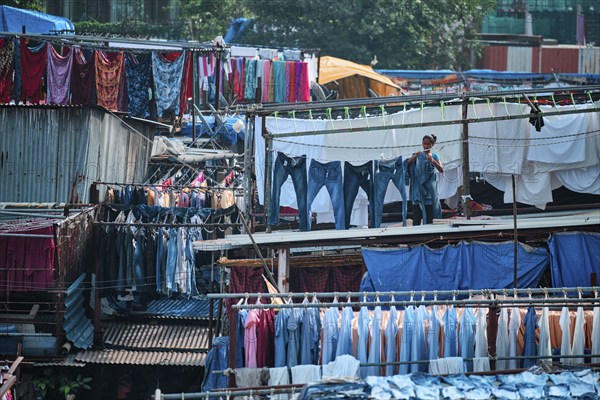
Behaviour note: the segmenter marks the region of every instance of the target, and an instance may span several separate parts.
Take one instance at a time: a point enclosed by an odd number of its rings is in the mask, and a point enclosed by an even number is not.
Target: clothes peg
[[[472,296],[473,294],[471,289],[469,289],[468,292],[468,299],[471,300],[472,298]]]
[[[367,293],[365,290],[363,293],[363,302],[367,302]]]
[[[438,297],[438,293],[436,289],[434,292],[434,301],[437,301]]]
[[[350,303],[351,301],[351,292],[348,292],[347,295],[347,303]]]
[[[375,302],[378,303],[379,303],[380,299],[379,298],[379,292],[376,292],[375,295]]]
[[[425,104],[424,102],[420,102],[420,123],[423,124],[424,112],[424,104]]]
[[[545,299],[548,299],[548,289],[544,287],[543,290]]]
[[[336,292],[334,293],[334,297],[333,301],[334,303],[338,303],[338,293]]]
[[[567,297],[567,289],[563,287],[562,289],[563,295],[566,300]]]
[[[456,301],[456,297],[457,293],[456,290],[453,290],[452,293],[452,300],[453,302]]]
[[[582,289],[583,288],[579,287],[577,289],[578,294],[578,298],[581,299],[582,299]]]
[[[391,296],[391,302],[395,302],[395,298],[393,290],[390,294]]]
[[[424,291],[421,291],[421,302],[424,302],[425,300],[426,295],[426,291],[422,290]]]
[[[410,301],[411,303],[414,302],[414,291],[411,291],[410,294]]]

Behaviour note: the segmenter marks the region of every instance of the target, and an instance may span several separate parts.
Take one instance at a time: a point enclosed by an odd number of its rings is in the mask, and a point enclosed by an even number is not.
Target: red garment
[[[13,41],[11,40],[0,39],[0,103],[10,103],[11,91],[13,83],[14,61],[14,48]]]
[[[301,81],[300,85],[301,91],[300,101],[305,102],[310,101],[310,88],[308,74],[308,63],[302,62],[301,64],[300,62],[301,68]]]
[[[358,265],[354,266],[338,266],[332,267],[332,272],[331,276],[332,280],[332,286],[329,292],[358,292],[360,288],[360,284],[363,274],[363,269],[362,265]]]
[[[45,43],[33,49],[30,49],[25,39],[21,37],[20,42],[20,57],[22,81],[22,86],[21,101],[29,101],[33,103],[38,103],[43,99],[42,86],[42,80],[46,70],[47,56],[47,49],[49,44]]]
[[[165,60],[169,62],[173,62],[176,60],[181,56],[182,52],[169,52],[167,53],[161,53],[161,55]]]
[[[95,92],[96,78],[96,68],[95,66],[96,52],[93,52],[87,61],[82,50],[78,48],[74,48],[74,59],[72,71],[71,86],[71,94],[72,92],[71,104],[79,105],[92,104],[96,104]]]
[[[123,61],[124,57],[122,52],[110,56],[101,50],[96,53],[96,80],[97,104],[110,110],[118,110],[119,89],[121,82]],[[109,59],[112,56],[113,60]]]
[[[188,103],[187,99],[193,97],[193,55],[191,52],[187,52],[185,57],[183,73],[182,78],[182,89],[180,95],[180,114],[182,115],[187,112]]]
[[[290,292],[298,293],[311,292],[327,292],[330,287],[330,274],[331,268],[327,267],[309,267],[307,268],[290,268],[290,277],[289,282],[290,288]]]
[[[23,291],[46,289],[54,287],[54,266],[55,244],[53,238],[0,236],[0,283],[0,292]],[[49,227],[26,230],[14,230],[17,234],[48,235],[53,235],[55,229],[50,225]]]
[[[275,340],[274,327],[275,315],[274,310],[260,310],[259,321],[257,327],[257,368],[268,367],[274,367],[274,338]]]
[[[295,102],[296,100],[297,94],[296,73],[295,71],[296,67],[295,62],[288,62],[287,65],[289,65],[290,74],[289,75],[289,95],[288,102]],[[286,67],[286,71],[287,73],[287,69]]]

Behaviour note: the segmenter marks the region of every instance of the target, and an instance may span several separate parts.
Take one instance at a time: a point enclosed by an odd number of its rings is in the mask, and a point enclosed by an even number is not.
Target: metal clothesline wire
[[[95,181],[93,184],[109,186],[136,187],[159,187],[162,189],[181,189],[204,190],[241,190],[244,188],[238,187],[207,186],[180,185],[167,185],[159,183],[147,184],[124,183],[114,182],[110,182]]]
[[[595,286],[593,287],[575,287],[553,288],[536,288],[514,289],[479,289],[457,290],[440,290],[392,291],[370,292],[314,292],[292,293],[214,293],[208,294],[209,298],[217,299],[224,298],[236,299],[245,298],[277,298],[332,297],[344,298],[351,297],[401,296],[454,296],[477,295],[489,296],[491,294],[506,296],[520,294],[541,294],[591,292],[596,292],[600,291],[600,287]]]

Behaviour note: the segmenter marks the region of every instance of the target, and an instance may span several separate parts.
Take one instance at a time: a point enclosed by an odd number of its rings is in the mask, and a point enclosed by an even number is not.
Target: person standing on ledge
[[[422,143],[423,151],[416,152],[406,161],[407,165],[407,176],[410,186],[410,196],[413,206],[413,225],[420,225],[423,220],[423,224],[432,224],[434,218],[441,218],[441,207],[437,190],[436,170],[442,174],[444,170],[438,154],[432,152],[432,148],[436,142],[436,136],[432,134],[423,136]]]

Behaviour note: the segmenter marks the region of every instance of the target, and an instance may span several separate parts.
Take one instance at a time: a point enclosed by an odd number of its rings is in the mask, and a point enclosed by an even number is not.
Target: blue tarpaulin
[[[39,34],[51,34],[57,31],[69,30],[74,31],[74,25],[68,18],[60,17],[36,11],[16,8],[8,6],[0,6],[0,31],[5,32],[18,33],[22,33],[22,27],[25,25],[26,33]]]
[[[592,271],[600,275],[600,234],[596,233],[571,232],[553,234],[548,242],[550,253],[550,262],[553,287],[582,287],[590,286],[590,278]]]
[[[418,246],[410,248],[381,249],[363,248],[362,253],[374,291],[394,291],[490,289],[512,288],[514,271],[513,242],[493,243],[471,242],[462,242],[455,246],[448,246],[438,249],[432,249],[426,246]],[[518,288],[536,287],[542,274],[549,263],[549,256],[546,249],[533,247],[519,243],[517,256],[518,262]],[[361,285],[361,291],[368,290],[368,278]]]

